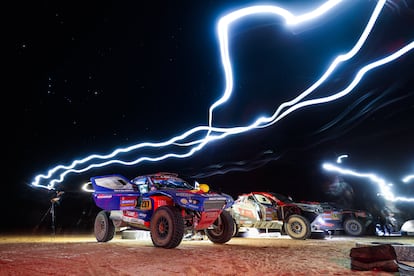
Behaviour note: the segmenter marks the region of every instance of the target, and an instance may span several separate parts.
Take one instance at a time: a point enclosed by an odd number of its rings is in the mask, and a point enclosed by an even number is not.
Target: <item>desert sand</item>
[[[410,244],[414,244],[414,237],[362,237],[358,238],[343,236],[334,236],[321,239],[294,240],[286,236],[277,237],[264,235],[251,237],[235,237],[226,244],[214,244],[207,239],[195,240],[184,240],[177,248],[171,249],[155,248],[150,239],[125,239],[119,234],[112,240],[106,243],[97,243],[92,233],[86,235],[48,235],[44,236],[32,235],[3,235],[0,239],[0,275],[117,275],[300,275],[396,275],[400,274],[380,271],[353,271],[350,267],[350,250],[359,242],[384,242]]]

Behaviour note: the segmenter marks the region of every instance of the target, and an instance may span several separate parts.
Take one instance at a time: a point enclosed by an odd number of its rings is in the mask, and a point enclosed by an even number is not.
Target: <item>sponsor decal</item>
[[[155,205],[160,206],[168,205],[168,203],[165,199],[161,198],[154,198]]]
[[[327,213],[323,214],[323,218],[326,219],[336,220],[340,220],[341,216],[341,214],[337,212],[330,212],[332,213]]]
[[[240,209],[239,208],[240,215],[245,217],[254,218],[255,216],[252,210]]]
[[[121,197],[120,200],[120,205],[121,209],[129,207],[135,207],[137,202],[135,198],[136,197]]]
[[[124,213],[124,216],[128,217],[137,218],[138,218],[138,214],[137,212],[129,211],[124,211],[123,215]]]
[[[211,200],[226,200],[227,198],[220,195],[212,194],[201,194],[201,196],[206,197],[210,198],[208,199]]]
[[[182,204],[188,204],[188,200],[185,198],[181,198],[180,201]]]
[[[124,221],[138,224],[144,225],[145,221],[141,219],[129,217],[125,217],[124,215],[123,219]]]
[[[112,198],[112,195],[110,194],[98,194],[97,197],[99,199]]]
[[[190,193],[186,193],[180,192],[175,194],[177,195],[175,196],[186,197],[190,197],[194,195]]]
[[[140,213],[138,214],[139,218],[146,218],[147,216],[147,214],[145,213]]]
[[[135,202],[134,198],[133,200],[121,200],[121,204],[134,204]]]

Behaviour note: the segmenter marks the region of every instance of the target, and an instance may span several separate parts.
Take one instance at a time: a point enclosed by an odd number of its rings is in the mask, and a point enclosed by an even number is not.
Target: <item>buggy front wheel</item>
[[[285,231],[291,238],[295,239],[299,239],[303,240],[308,239],[311,235],[311,229],[309,221],[304,217],[299,215],[291,215],[287,220],[287,221],[284,226],[285,230]]]
[[[162,206],[157,209],[154,214],[151,220],[150,229],[150,233],[153,244],[157,247],[170,248],[174,248],[178,246],[181,242],[183,238],[184,232],[184,221],[179,210],[171,206]]]
[[[223,210],[220,215],[216,220],[209,228],[205,230],[205,232],[210,241],[214,243],[220,243],[220,244],[228,242],[233,236],[235,233],[234,226],[235,228],[235,223],[230,213],[225,210]]]

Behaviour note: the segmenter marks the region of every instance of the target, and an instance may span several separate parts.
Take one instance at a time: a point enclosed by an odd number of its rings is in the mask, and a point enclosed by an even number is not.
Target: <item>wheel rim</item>
[[[167,237],[169,230],[170,227],[169,226],[168,220],[164,217],[163,217],[158,220],[156,230],[157,228],[157,233],[160,238],[164,238]]]
[[[296,215],[290,217],[289,218],[286,225],[285,226],[286,233],[292,238],[297,239],[306,239],[310,237],[311,233],[310,226],[306,218]]]
[[[101,216],[99,216],[99,218],[96,224],[95,225],[95,232],[98,238],[99,237],[101,240],[104,236],[106,231],[105,232],[106,227],[106,223],[105,219]]]
[[[217,222],[212,225],[213,229],[212,229],[211,233],[217,236],[219,236],[223,234],[224,228],[223,224],[221,220],[221,219],[220,215],[217,220]]]
[[[302,231],[303,227],[300,223],[295,221],[295,223],[294,221],[291,225],[291,231],[295,233],[296,234],[300,234]]]
[[[360,225],[357,222],[351,221],[349,222],[348,223],[347,228],[349,232],[355,235],[355,234],[359,234],[361,230],[361,229]]]
[[[350,230],[353,232],[359,231],[357,230],[359,229],[358,225],[357,225],[354,223],[353,222],[350,226]]]

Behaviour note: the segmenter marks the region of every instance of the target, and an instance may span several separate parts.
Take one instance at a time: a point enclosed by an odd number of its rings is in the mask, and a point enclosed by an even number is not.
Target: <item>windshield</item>
[[[182,189],[194,189],[194,187],[185,181],[179,178],[153,178],[151,179],[154,185],[159,189],[163,188]]]
[[[270,193],[279,200],[285,203],[294,203],[292,199],[290,199],[292,198],[281,194],[275,193]]]

